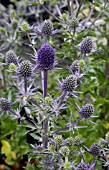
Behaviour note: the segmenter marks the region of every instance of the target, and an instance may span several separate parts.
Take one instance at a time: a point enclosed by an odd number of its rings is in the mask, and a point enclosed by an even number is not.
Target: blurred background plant
[[[82,0],[64,0],[66,1],[50,0],[17,0],[3,1],[1,0],[0,5],[0,76],[0,98],[3,97],[12,101],[14,110],[18,110],[21,116],[17,120],[13,120],[5,114],[1,117],[0,128],[1,153],[0,158],[1,168],[20,169],[25,169],[30,170],[41,169],[44,167],[47,169],[59,169],[75,169],[77,164],[79,169],[79,163],[85,164],[84,159],[81,163],[81,159],[84,157],[85,161],[90,163],[90,169],[108,169],[108,141],[105,135],[109,129],[109,70],[109,37],[109,3],[105,0],[88,1]],[[16,71],[19,64],[11,65],[6,64],[7,51],[12,50],[14,51],[19,63],[24,59],[29,60],[34,65],[36,61],[37,52],[42,44],[47,41],[55,50],[57,63],[53,71],[48,73],[48,94],[46,98],[43,98],[39,70],[37,70],[32,86],[40,86],[36,93],[34,89],[33,99],[29,98],[26,100],[25,96],[21,97],[21,93],[16,95],[17,87],[21,89],[21,86],[14,84],[19,80],[15,78],[16,76]],[[78,98],[73,98],[71,95],[64,98],[66,102],[66,107],[62,107],[57,110],[57,117],[53,116],[49,117],[51,110],[51,103],[61,95],[61,91],[57,90],[59,86],[57,81],[64,79],[72,74],[78,76],[78,70],[81,70],[81,78],[79,77],[77,81],[78,85],[76,91],[83,92],[78,94]],[[80,108],[87,103],[93,103],[95,109],[94,114],[99,117],[92,119],[97,124],[93,124],[89,122],[81,121],[79,126],[88,126],[86,129],[80,128],[76,131],[72,132],[72,128],[68,131],[59,131],[59,133],[53,134],[51,133],[63,128],[76,120],[80,115],[76,114],[79,106]],[[44,149],[41,144],[41,124],[46,117],[40,117],[40,112],[43,114],[36,104],[40,105],[43,109],[45,106],[49,119],[50,119],[49,130],[49,150],[45,150],[46,154],[43,154]],[[101,145],[100,137],[106,140],[103,144],[107,149],[103,151],[105,156],[105,159],[100,156],[96,157],[102,161],[102,166],[99,162],[96,168],[93,161],[91,165],[92,157],[90,153],[85,153],[92,144],[97,142]],[[51,29],[50,36],[43,33],[42,30],[44,21],[49,19],[53,24],[54,30]],[[92,37],[93,40],[87,41],[82,47],[83,40],[87,37]],[[59,153],[61,158],[59,164],[56,164],[56,158]],[[55,142],[59,139],[62,143],[60,144]],[[35,105],[36,112],[31,106]],[[44,156],[44,162],[42,159],[41,154]],[[89,169],[89,165],[85,165],[87,169]],[[93,49],[97,52],[91,53]],[[76,59],[76,66],[73,65]],[[37,119],[35,116],[37,111]],[[38,125],[38,129],[34,127]],[[62,135],[62,142],[60,135]],[[69,139],[70,142],[66,144]],[[85,148],[82,146],[88,146]]]

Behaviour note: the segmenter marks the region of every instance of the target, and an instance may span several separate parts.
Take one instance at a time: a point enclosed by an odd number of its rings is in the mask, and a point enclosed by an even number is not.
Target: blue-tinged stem
[[[48,139],[47,135],[48,131],[48,118],[45,118],[43,122],[43,139],[42,140],[44,148],[47,148],[48,143]],[[45,71],[41,71],[42,83],[43,94],[44,98],[47,96],[47,71],[43,70]]]
[[[84,60],[86,55],[87,54],[83,53],[81,59]]]
[[[24,80],[24,84],[25,94],[27,93],[27,78],[25,76]]]
[[[47,95],[47,71],[41,71],[42,85],[43,93],[44,99]]]

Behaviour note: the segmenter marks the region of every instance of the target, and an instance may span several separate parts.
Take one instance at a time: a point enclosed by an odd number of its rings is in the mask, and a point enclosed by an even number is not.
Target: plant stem
[[[43,136],[42,140],[44,148],[47,148],[48,143],[48,139],[47,135],[48,131],[48,118],[45,118],[43,122]],[[42,83],[43,94],[44,98],[47,96],[47,71],[43,70],[45,71],[41,71]]]
[[[42,83],[43,94],[44,98],[46,97],[47,93],[47,71],[41,71]]]
[[[24,80],[24,84],[25,94],[27,93],[27,78],[25,76]]]

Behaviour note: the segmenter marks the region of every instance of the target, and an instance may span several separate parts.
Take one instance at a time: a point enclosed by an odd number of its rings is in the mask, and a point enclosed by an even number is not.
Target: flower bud
[[[78,25],[78,20],[76,19],[72,19],[71,24],[72,24],[72,28],[76,28]]]
[[[75,140],[73,141],[75,146],[79,146],[81,144],[81,140],[79,136],[77,136],[73,139]]]
[[[23,21],[21,25],[21,30],[25,32],[28,32],[30,29],[30,27],[28,23],[24,21]]]
[[[61,144],[62,146],[63,139],[61,135],[58,135],[55,139],[56,144],[60,146]]]
[[[16,18],[16,14],[15,10],[11,10],[10,13],[10,15],[12,18]]]
[[[68,144],[71,145],[73,144],[73,139],[74,138],[70,137],[66,140],[68,140]]]
[[[78,62],[78,66],[80,69],[84,69],[85,65],[85,61],[83,60],[79,60]]]
[[[1,34],[5,34],[5,28],[0,26],[0,32]]]
[[[68,146],[62,146],[64,147],[60,148],[60,153],[65,157],[67,157],[69,155],[70,151]]]
[[[50,105],[52,102],[51,98],[49,97],[45,97],[45,99],[46,103]]]
[[[79,112],[83,118],[87,118],[86,119],[91,117],[91,116],[94,112],[94,106],[91,104],[87,104],[83,106],[79,111]]]
[[[69,162],[65,162],[64,167],[66,170],[71,170],[71,163]]]
[[[12,72],[16,71],[17,70],[17,66],[13,63],[12,62],[9,66],[9,71]]]

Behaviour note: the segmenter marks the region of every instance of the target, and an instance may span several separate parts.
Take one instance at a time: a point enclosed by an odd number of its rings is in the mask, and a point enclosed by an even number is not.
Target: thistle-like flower
[[[6,54],[6,64],[8,65],[12,63],[14,63],[16,66],[18,63],[18,59],[14,51],[13,50],[9,50]]]
[[[48,19],[49,20],[46,20],[42,23],[41,28],[37,27],[34,27],[34,29],[37,33],[41,34],[41,35],[46,37],[51,36],[57,33],[59,31],[57,30],[53,30],[53,26],[52,22]]]
[[[3,111],[10,111],[12,109],[11,104],[12,103],[8,102],[10,101],[4,98],[0,98],[0,110]]]
[[[78,164],[80,165],[77,165],[76,170],[88,170],[87,164],[85,162],[81,162],[81,163]]]
[[[96,167],[96,162],[94,161],[91,165],[88,163],[87,163],[82,159],[80,163],[75,167],[76,166],[71,166],[76,170],[94,170],[95,165]]]
[[[81,43],[80,48],[80,49],[82,53],[90,53],[92,49],[92,38],[90,37],[86,37],[86,39],[85,37]]]
[[[16,111],[15,112],[12,108],[12,105],[10,101],[5,98],[0,98],[0,111],[2,111],[2,114],[0,115],[1,117],[4,113],[5,111],[8,115],[8,111],[9,112],[13,114],[9,116],[12,116],[12,119],[20,118],[20,115],[18,110]]]
[[[49,20],[45,20],[43,23],[41,33],[42,31],[42,34],[46,36],[50,36],[52,33],[53,29],[53,25],[51,21]]]
[[[91,117],[94,112],[94,106],[91,104],[87,104],[83,106],[82,107],[79,111],[80,115],[84,118],[87,119]]]
[[[61,144],[62,146],[63,139],[61,135],[58,135],[55,139],[56,144],[60,146]]]
[[[97,144],[99,143],[95,143],[91,146],[90,151],[90,153],[94,156],[99,156],[101,152],[101,149],[99,145]]]
[[[78,60],[74,60],[70,67],[70,70],[74,75],[77,71],[78,72],[79,69],[78,64]]]
[[[27,78],[31,76],[33,71],[32,70],[32,65],[30,61],[28,60],[24,60],[24,62],[23,60],[19,66],[18,71],[19,76]]]
[[[97,51],[93,46],[92,37],[88,36],[87,37],[83,39],[79,46],[79,50],[84,54],[88,54],[93,52],[97,52]]]
[[[47,71],[53,69],[54,65],[55,57],[55,52],[53,48],[53,47],[48,44],[43,44],[38,51],[37,62],[37,68],[38,68],[43,71]]]
[[[66,78],[66,79],[62,81],[61,85],[61,89],[63,92],[67,92],[72,93],[75,89],[77,86],[77,78],[75,76],[71,75],[67,77]]]

